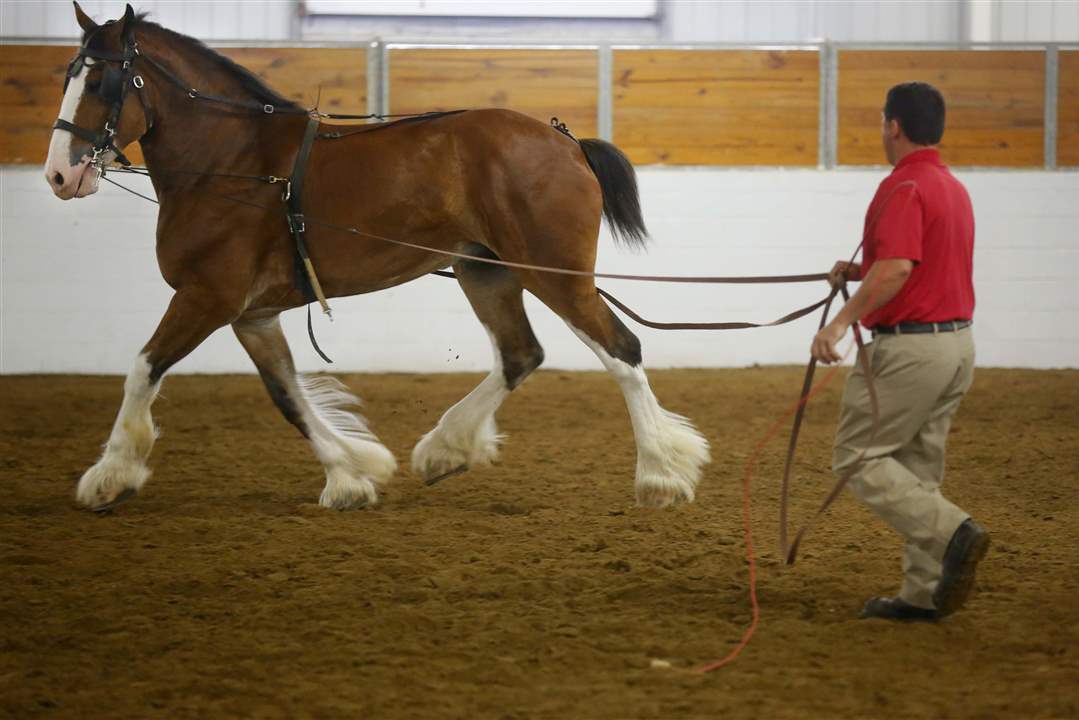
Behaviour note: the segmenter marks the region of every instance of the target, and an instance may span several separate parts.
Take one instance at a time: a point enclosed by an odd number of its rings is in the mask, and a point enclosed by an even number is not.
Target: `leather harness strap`
[[[317,117],[311,116],[308,120],[302,142],[293,167],[283,198],[287,204],[288,211],[286,216],[289,228],[295,243],[297,256],[297,283],[301,290],[308,305],[308,331],[313,347],[322,359],[329,363],[333,362],[319,347],[314,335],[309,303],[317,299],[326,315],[332,319],[332,312],[321,286],[309,255],[305,238],[306,226],[302,203],[306,170],[320,122]]]

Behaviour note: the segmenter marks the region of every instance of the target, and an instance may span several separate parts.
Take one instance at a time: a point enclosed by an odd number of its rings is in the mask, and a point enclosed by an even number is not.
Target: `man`
[[[937,148],[944,130],[945,108],[941,93],[926,83],[905,83],[889,89],[883,113],[882,140],[892,173],[881,183],[866,215],[862,264],[838,262],[829,276],[833,286],[853,279],[862,285],[835,317],[812,341],[812,355],[824,363],[841,360],[836,345],[855,321],[872,331],[873,340],[866,351],[880,405],[875,431],[866,377],[859,363],[852,368],[845,388],[833,456],[833,470],[839,477],[849,477],[849,488],[905,538],[904,579],[897,597],[875,597],[867,601],[860,617],[932,622],[961,608],[973,589],[976,566],[988,550],[989,536],[967,513],[940,495],[946,442],[952,417],[973,379],[974,351],[971,326],[974,306],[972,275],[974,224],[971,202],[964,187],[941,162]]]

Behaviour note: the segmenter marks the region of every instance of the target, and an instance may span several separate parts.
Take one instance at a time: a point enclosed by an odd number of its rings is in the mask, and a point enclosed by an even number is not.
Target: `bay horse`
[[[320,125],[320,132],[343,131],[336,140],[320,134],[309,156],[304,204],[308,217],[470,257],[455,258],[308,224],[307,245],[327,297],[343,297],[390,288],[452,265],[459,284],[494,345],[494,366],[489,375],[417,442],[411,457],[414,472],[427,482],[496,459],[500,442],[494,415],[505,399],[545,358],[524,311],[523,290],[528,290],[562,318],[614,376],[626,400],[637,445],[635,495],[641,505],[660,506],[693,499],[702,466],[710,460],[708,443],[689,421],[660,407],[643,370],[640,343],[598,296],[592,277],[602,214],[623,244],[644,246],[645,234],[633,168],[617,147],[598,139],[577,140],[536,120],[508,110],[483,109],[359,126]],[[126,377],[122,404],[100,459],[80,477],[76,501],[93,509],[105,509],[137,492],[149,477],[148,459],[157,434],[150,410],[165,372],[219,328],[229,324],[254,363],[277,408],[309,441],[326,474],[320,505],[345,510],[373,504],[396,470],[396,460],[355,411],[358,401],[337,379],[298,375],[278,319],[281,312],[307,303],[296,281],[296,249],[281,210],[281,186],[216,175],[287,176],[295,161],[310,114],[264,85],[256,76],[199,42],[135,15],[129,4],[123,18],[98,25],[75,3],[75,15],[83,32],[81,48],[71,66],[44,170],[53,194],[65,200],[95,193],[102,168],[138,140],[160,205],[155,247],[162,277],[175,292],[162,319]],[[483,263],[482,258],[582,271],[581,275],[563,275]],[[198,102],[200,95],[231,99],[268,110],[260,113],[223,103]],[[197,84],[198,92],[186,92],[176,79]],[[242,196],[248,204],[229,202],[225,196]]]

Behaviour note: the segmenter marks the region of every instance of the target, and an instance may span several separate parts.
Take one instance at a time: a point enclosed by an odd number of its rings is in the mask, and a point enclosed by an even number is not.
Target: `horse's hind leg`
[[[80,503],[96,510],[105,510],[138,491],[150,475],[147,462],[157,435],[151,414],[151,406],[157,394],[163,374],[198,345],[216,329],[228,323],[230,310],[220,299],[196,290],[181,290],[175,294],[155,333],[139,354],[125,380],[123,401],[101,458],[83,474],[77,486],[76,497]]]
[[[637,458],[635,488],[638,504],[661,507],[680,501],[693,501],[702,466],[710,461],[709,444],[686,418],[669,412],[661,407],[651,389],[642,364],[641,347],[639,341],[612,312],[597,294],[590,278],[545,278],[537,294],[570,325],[571,329],[592,349],[619,384],[628,408],[637,445]]]
[[[394,457],[367,428],[363,419],[351,409],[360,403],[341,383],[332,377],[304,378],[296,373],[289,347],[280,326],[278,315],[266,316],[245,316],[233,323],[234,332],[255,364],[272,399],[284,416],[310,441],[316,455],[325,468],[326,484],[319,503],[328,508],[349,509],[372,505],[378,501],[378,489],[389,480],[397,467]]]
[[[430,484],[455,471],[488,463],[496,458],[501,437],[497,432],[494,415],[509,393],[543,362],[543,351],[534,335],[524,310],[521,285],[514,274],[505,268],[473,261],[455,263],[454,269],[460,284],[476,314],[487,330],[494,347],[494,366],[491,372],[470,394],[446,411],[436,426],[419,441],[412,454],[413,471]],[[474,252],[488,252],[477,247]]]

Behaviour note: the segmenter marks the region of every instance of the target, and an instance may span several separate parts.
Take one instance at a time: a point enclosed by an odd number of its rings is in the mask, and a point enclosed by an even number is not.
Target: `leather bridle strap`
[[[104,166],[100,158],[106,152],[110,151],[114,153],[116,161],[125,166],[131,166],[130,161],[114,143],[118,130],[118,124],[128,92],[128,80],[131,73],[132,64],[139,55],[136,41],[131,37],[124,35],[124,50],[122,54],[103,51],[91,50],[84,46],[80,48],[76,56],[109,62],[122,62],[119,96],[112,102],[108,116],[101,131],[96,133],[88,129],[59,118],[53,123],[53,128],[68,132],[89,143],[94,153],[92,163],[99,166],[100,170],[104,171]]]

